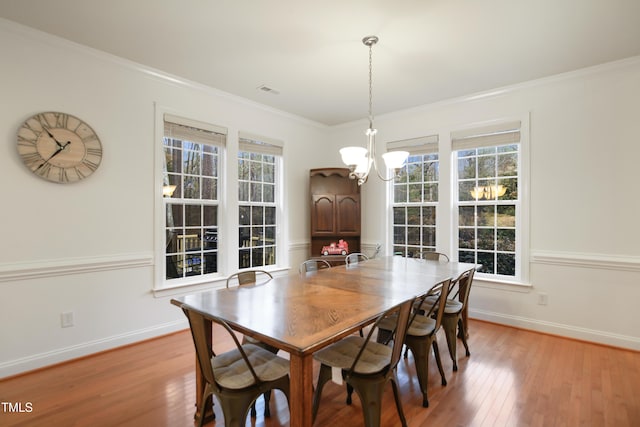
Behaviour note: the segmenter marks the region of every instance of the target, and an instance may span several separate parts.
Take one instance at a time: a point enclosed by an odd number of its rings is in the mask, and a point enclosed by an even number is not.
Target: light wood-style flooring
[[[399,364],[399,378],[405,414],[410,426],[640,426],[640,353],[587,343],[471,320],[469,343],[472,357],[464,357],[464,347],[458,342],[459,371],[454,373],[443,336],[438,340],[449,385],[442,387],[432,355],[430,365],[429,390],[430,408],[423,408],[411,355]],[[193,425],[195,387],[193,346],[189,332],[185,331],[0,381],[0,402],[20,403],[23,410],[30,402],[31,412],[9,412],[7,404],[0,405],[0,426],[56,427],[77,426],[159,426],[176,427]],[[331,383],[325,387],[316,426],[341,426],[358,427],[364,425],[359,400],[355,396],[353,405],[346,406],[344,388]],[[276,390],[271,404],[272,418],[262,417],[263,399],[257,401],[258,417],[247,419],[247,426],[289,426],[288,408],[284,396]],[[384,395],[383,426],[395,426],[399,423],[390,384]],[[208,426],[223,426],[223,417],[216,403],[215,410],[218,421]],[[216,346],[216,350],[231,346],[231,341],[225,338]],[[223,337],[223,332],[214,329],[214,340]]]

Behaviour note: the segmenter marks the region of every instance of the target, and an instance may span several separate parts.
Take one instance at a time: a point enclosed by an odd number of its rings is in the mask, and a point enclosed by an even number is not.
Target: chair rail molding
[[[627,271],[640,272],[640,256],[628,256],[601,254],[587,253],[552,252],[537,251],[533,251],[531,258],[531,262],[535,264],[543,264],[560,266],[586,268],[605,269],[619,271]]]
[[[122,254],[105,256],[74,258],[35,261],[27,262],[0,264],[0,283],[9,281],[35,279],[40,278],[101,271],[107,271],[120,269],[154,266],[154,260],[152,252],[145,253]]]

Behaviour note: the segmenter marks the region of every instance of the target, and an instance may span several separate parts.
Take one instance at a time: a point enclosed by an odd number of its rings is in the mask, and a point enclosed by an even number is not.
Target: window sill
[[[533,285],[529,283],[526,283],[514,281],[499,280],[475,276],[473,280],[473,285],[478,287],[503,290],[513,292],[528,293],[533,289]]]

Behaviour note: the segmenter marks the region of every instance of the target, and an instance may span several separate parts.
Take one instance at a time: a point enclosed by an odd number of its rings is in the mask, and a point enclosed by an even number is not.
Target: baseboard
[[[519,328],[585,341],[638,351],[640,351],[640,338],[585,328],[518,316],[469,308],[469,317],[472,318]]]
[[[68,347],[58,349],[43,353],[32,355],[22,358],[0,363],[0,379],[34,370],[111,349],[134,343],[159,336],[183,330],[189,327],[188,323],[185,319],[159,325],[97,340],[87,342]]]

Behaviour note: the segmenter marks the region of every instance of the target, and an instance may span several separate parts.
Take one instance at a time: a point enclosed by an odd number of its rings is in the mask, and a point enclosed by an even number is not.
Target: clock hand
[[[35,169],[35,171],[39,170],[41,168],[47,163],[54,157],[56,156],[64,150],[64,148],[70,144],[70,142],[69,140],[66,144],[62,145],[59,144],[60,146],[51,156]]]
[[[43,126],[43,127],[46,132],[56,143],[60,149],[64,148],[63,146],[55,137],[50,131],[48,128]]]

